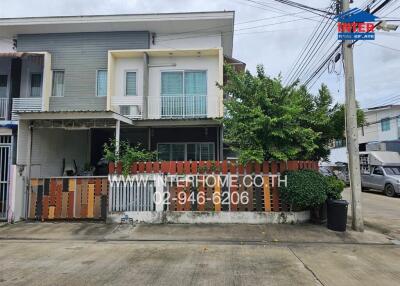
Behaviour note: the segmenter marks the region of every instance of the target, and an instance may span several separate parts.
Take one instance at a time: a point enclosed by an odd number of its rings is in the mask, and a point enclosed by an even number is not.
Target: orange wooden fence
[[[257,163],[251,163],[244,165],[239,164],[234,161],[229,161],[193,161],[149,162],[142,162],[133,164],[131,168],[131,174],[135,175],[144,174],[177,175],[196,175],[197,180],[205,181],[206,177],[211,176],[216,177],[216,185],[211,187],[203,184],[186,183],[183,185],[178,183],[169,185],[168,190],[168,201],[165,210],[176,211],[272,211],[276,212],[288,210],[288,206],[282,203],[279,192],[277,175],[281,174],[287,170],[294,170],[307,169],[318,170],[318,162],[310,161],[283,161],[279,162],[275,161],[270,162],[266,161],[261,164]],[[236,174],[237,184],[223,185],[219,182],[225,182],[227,177],[231,177]],[[243,180],[249,177],[258,178],[262,184],[244,184]],[[110,171],[120,175],[122,167],[117,165],[116,168],[111,167]],[[238,199],[244,195],[249,199],[245,201]]]
[[[29,200],[29,204],[28,219],[47,220],[63,219],[67,220],[80,219],[105,219],[107,211],[108,181],[108,177],[83,177],[65,178],[51,178],[31,179],[31,186]]]

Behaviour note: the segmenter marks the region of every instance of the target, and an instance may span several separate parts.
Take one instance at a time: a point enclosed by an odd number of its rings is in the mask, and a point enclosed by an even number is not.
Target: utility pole
[[[342,52],[344,60],[345,84],[345,102],[346,134],[347,148],[349,160],[349,171],[351,191],[352,228],[356,231],[363,232],[364,230],[364,225],[362,213],[361,192],[361,179],[359,153],[358,131],[357,118],[357,109],[355,95],[354,68],[353,61],[353,46],[350,40],[344,40],[342,46]],[[341,0],[341,11],[343,12],[349,10],[349,0]]]

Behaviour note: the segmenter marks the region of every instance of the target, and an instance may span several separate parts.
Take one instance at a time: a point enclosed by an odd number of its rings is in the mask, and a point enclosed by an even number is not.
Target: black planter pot
[[[327,203],[327,226],[330,230],[343,232],[346,231],[347,219],[348,205],[349,203],[345,200],[328,200]]]
[[[310,211],[311,215],[311,222],[315,224],[325,224],[327,221],[327,202],[324,202],[324,203],[311,209]]]

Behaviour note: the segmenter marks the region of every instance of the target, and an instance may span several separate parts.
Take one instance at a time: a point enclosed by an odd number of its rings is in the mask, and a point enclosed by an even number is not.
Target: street
[[[400,241],[400,197],[387,197],[380,193],[370,190],[370,191],[362,193],[362,198],[364,222],[367,227],[373,228],[383,233],[387,234],[396,239]],[[346,188],[343,194],[343,197],[350,202],[351,193],[349,188]],[[349,206],[349,215],[351,215],[351,203]]]
[[[351,231],[340,233],[329,231],[325,227],[308,224],[299,225],[110,225],[91,223],[21,223],[0,227],[0,285],[201,285],[379,285],[394,285],[400,280],[400,270],[397,266],[400,258],[400,246],[394,244],[383,235],[368,230],[362,234]]]
[[[295,225],[153,225],[120,225],[97,223],[22,223],[0,226],[0,285],[191,285],[385,285],[394,285],[400,280],[400,270],[397,266],[400,258],[400,247],[396,240],[400,239],[400,198],[390,198],[374,192],[362,192],[363,210],[366,229],[364,233],[353,232],[350,228],[344,233],[330,231],[323,226],[309,224]],[[348,188],[344,191],[344,197],[349,200],[350,192]]]

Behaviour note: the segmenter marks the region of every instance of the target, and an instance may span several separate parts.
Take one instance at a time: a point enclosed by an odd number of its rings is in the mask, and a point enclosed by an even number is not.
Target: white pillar
[[[115,137],[116,141],[116,153],[118,157],[120,146],[120,122],[118,119],[116,122],[116,139]]]
[[[160,177],[162,175],[155,175],[154,178],[155,179],[156,193],[154,197],[154,198],[156,201],[156,203],[155,208],[156,212],[163,212],[164,210],[164,189],[162,181]]]

